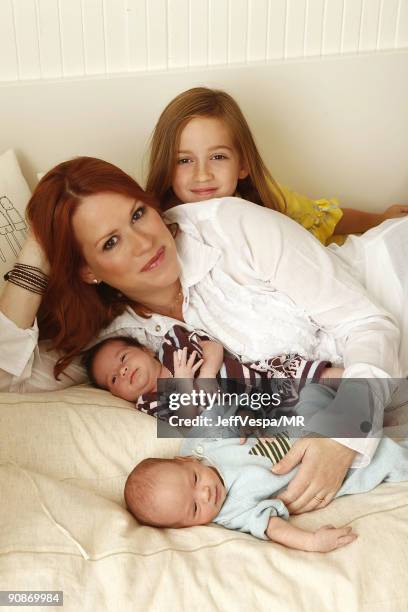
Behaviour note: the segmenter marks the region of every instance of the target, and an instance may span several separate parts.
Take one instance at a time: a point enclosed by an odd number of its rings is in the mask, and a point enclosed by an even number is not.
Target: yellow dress
[[[336,198],[314,200],[290,190],[286,186],[279,185],[282,192],[285,198],[286,204],[285,214],[300,224],[314,235],[322,244],[327,245],[333,242],[342,245],[347,236],[334,235],[335,227],[342,217],[343,213]]]

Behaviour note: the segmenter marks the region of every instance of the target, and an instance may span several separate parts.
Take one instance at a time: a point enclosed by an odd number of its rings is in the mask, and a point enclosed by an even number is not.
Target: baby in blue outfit
[[[351,543],[357,536],[350,527],[335,528],[327,525],[314,532],[308,532],[291,525],[287,508],[277,497],[296,473],[297,468],[284,475],[274,475],[270,469],[290,448],[293,440],[285,433],[281,433],[271,442],[250,438],[244,446],[235,438],[191,438],[184,441],[181,450],[181,456],[173,459],[147,459],[138,464],[128,477],[125,488],[125,498],[128,508],[139,522],[146,525],[175,528],[202,525],[214,522],[228,528],[246,532],[262,539],[269,539],[295,549],[326,552]],[[336,496],[369,491],[382,482],[398,482],[408,480],[408,445],[406,439],[399,444],[383,437],[371,462],[366,468],[350,469]],[[297,409],[299,413],[325,408],[334,398],[335,393],[331,388],[316,384],[308,384],[303,391]]]

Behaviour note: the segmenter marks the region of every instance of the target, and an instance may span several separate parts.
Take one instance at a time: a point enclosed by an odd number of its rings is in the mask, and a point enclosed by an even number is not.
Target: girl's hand
[[[344,546],[354,541],[358,536],[356,533],[352,532],[352,526],[346,527],[336,528],[332,525],[325,525],[314,532],[311,544],[311,551],[316,552],[328,552]]]
[[[173,353],[174,377],[175,378],[193,379],[196,372],[201,366],[204,360],[200,359],[196,362],[197,356],[197,351],[193,351],[188,358],[187,350],[187,346],[182,349],[179,349]]]
[[[395,204],[397,205],[393,205],[386,209],[382,215],[382,220],[384,221],[388,219],[396,218],[406,216],[408,213],[408,205],[401,205]]]

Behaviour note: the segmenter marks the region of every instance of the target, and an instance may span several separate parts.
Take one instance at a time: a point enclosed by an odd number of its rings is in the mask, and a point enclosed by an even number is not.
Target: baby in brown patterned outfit
[[[136,402],[136,408],[157,417],[157,379],[176,378],[185,380],[200,379],[207,381],[215,378],[219,383],[228,378],[254,387],[262,381],[278,380],[286,405],[294,405],[300,391],[306,383],[341,378],[343,368],[333,368],[329,362],[308,360],[296,354],[276,356],[259,362],[243,363],[202,332],[197,330],[189,331],[180,325],[175,325],[164,337],[157,356],[132,337],[114,337],[101,342],[88,351],[84,359],[89,377],[95,386],[108,390],[114,395],[126,400]],[[167,416],[160,413],[161,419]]]

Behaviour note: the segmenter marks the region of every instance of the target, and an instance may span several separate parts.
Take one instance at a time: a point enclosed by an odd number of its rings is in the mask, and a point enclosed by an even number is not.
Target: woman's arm
[[[342,209],[343,215],[335,227],[334,233],[338,234],[363,233],[369,229],[378,225],[388,219],[396,218],[408,215],[408,206],[400,205],[393,205],[388,208],[382,213],[376,213],[347,208]]]
[[[10,282],[6,282],[0,297],[0,389],[4,391],[13,391],[18,392],[55,390],[57,388],[63,388],[86,380],[86,375],[78,360],[73,361],[61,377],[61,381],[56,381],[53,374],[53,368],[58,357],[55,351],[50,351],[46,343],[39,343],[43,350],[38,348],[38,329],[35,322],[35,318],[41,302],[41,295],[29,291]],[[18,263],[29,265],[40,269],[44,274],[48,274],[49,266],[42,250],[33,236],[29,234],[19,255]]]
[[[321,384],[325,384],[330,387],[334,389],[338,389],[342,377],[344,372],[344,368],[340,367],[326,367],[322,372],[319,381]]]
[[[0,296],[0,311],[19,328],[24,329],[32,327],[34,321],[41,302],[41,295],[30,291],[14,284],[10,282],[6,282],[4,289]],[[49,264],[40,246],[31,233],[29,233],[18,258],[18,263],[33,266],[40,269],[46,275],[49,270]]]
[[[352,277],[348,270],[330,250],[324,248],[297,224],[285,216],[265,208],[247,203],[235,198],[223,198],[216,211],[211,210],[211,203],[207,204],[212,220],[211,227],[218,228],[213,244],[223,251],[223,268],[242,283],[260,285],[266,291],[278,291],[290,298],[295,305],[304,311],[317,326],[333,338],[342,354],[345,369],[343,377],[385,378],[400,375],[398,356],[400,332],[392,316],[372,301],[364,287]],[[385,389],[383,400],[388,400],[389,396]],[[211,243],[207,231],[203,238]]]
[[[237,201],[223,201],[218,210],[217,221],[223,228],[230,253],[226,254],[239,267],[239,256],[231,249],[231,244],[239,244],[241,253],[250,253],[250,260],[243,262],[249,273],[272,289],[276,289],[288,296],[322,329],[328,332],[335,340],[345,365],[344,378],[361,378],[377,380],[372,425],[373,436],[364,438],[314,439],[300,452],[301,441],[297,441],[293,448],[298,463],[302,463],[286,500],[290,511],[303,511],[326,505],[337,491],[358,450],[360,461],[367,463],[377,447],[378,439],[375,434],[382,426],[384,406],[389,402],[393,388],[391,376],[399,376],[399,363],[398,356],[400,333],[392,317],[371,301],[364,288],[354,280],[333,254],[327,251],[298,226],[282,215]],[[324,464],[332,469],[319,469],[323,450],[325,457]],[[282,463],[282,473],[287,473],[290,467]]]
[[[236,198],[225,198],[183,211],[202,234],[202,239],[220,250],[223,270],[242,284],[262,286],[265,291],[278,290],[306,313],[311,320],[335,342],[346,367],[342,378],[356,378],[377,379],[372,429],[374,433],[382,426],[384,406],[389,402],[393,388],[390,376],[400,375],[398,357],[400,333],[392,316],[372,302],[365,289],[350,274],[334,254],[324,248],[298,225],[283,215],[256,205],[252,205]],[[314,505],[322,507],[338,489],[347,469],[351,465],[356,450],[367,464],[375,451],[379,439],[374,437],[332,440],[320,439],[311,440],[304,452],[297,455],[297,462],[302,462],[297,479],[297,499],[301,499],[304,506]],[[330,470],[319,470],[320,453],[311,452],[324,446],[325,462],[331,466]]]

